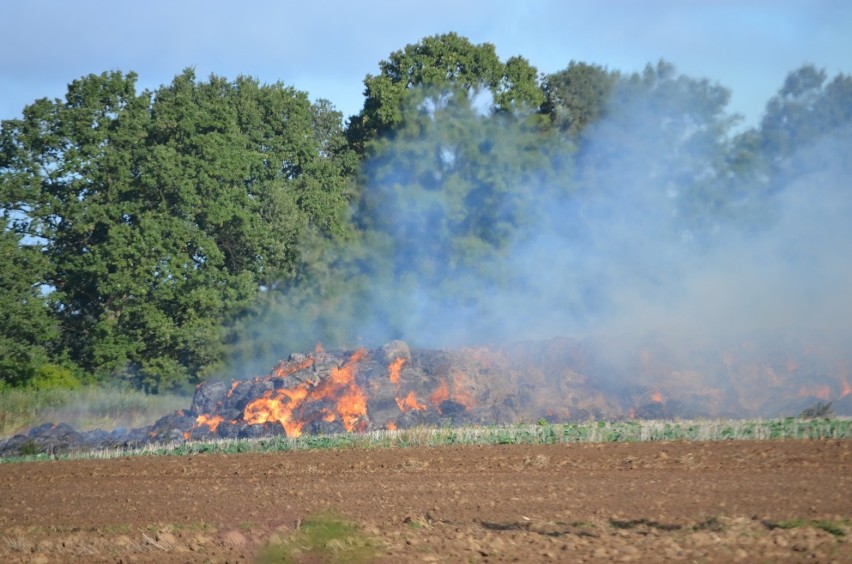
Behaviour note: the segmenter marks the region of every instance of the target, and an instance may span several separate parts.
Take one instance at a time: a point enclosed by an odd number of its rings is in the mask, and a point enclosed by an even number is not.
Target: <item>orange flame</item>
[[[404,358],[397,358],[390,364],[388,368],[389,372],[389,378],[392,384],[398,387],[399,383],[400,374],[402,367],[407,360]]]
[[[439,408],[444,401],[450,399],[462,405],[469,411],[475,405],[475,401],[472,395],[463,388],[460,375],[456,375],[453,381],[453,390],[451,395],[446,379],[442,378],[438,387],[433,392],[430,397],[430,402],[435,408]]]
[[[663,403],[663,396],[658,390],[653,393],[651,397],[651,401],[655,403]]]
[[[830,398],[831,392],[829,386],[824,385],[810,387],[802,386],[799,392],[799,396],[804,397],[814,397],[827,402]]]
[[[308,368],[314,364],[314,358],[310,357],[306,357],[304,360],[298,363],[292,363],[279,362],[270,374],[270,377],[275,377],[282,378]]]
[[[355,380],[355,372],[356,364],[366,357],[366,350],[360,349],[341,367],[332,369],[328,379],[317,386],[312,382],[304,382],[292,388],[267,391],[264,395],[248,404],[244,410],[243,419],[250,424],[260,424],[270,422],[278,422],[283,426],[288,436],[295,437],[300,436],[306,421],[301,418],[301,411],[308,402],[323,400],[334,400],[336,413],[326,409],[321,409],[322,419],[327,422],[332,422],[339,416],[346,431],[359,431],[366,428],[366,396]],[[311,366],[314,362],[314,358],[308,357],[304,361],[288,365],[282,362],[271,375],[274,377],[287,376]]]
[[[395,422],[391,421],[388,421],[386,424],[386,429],[389,430],[397,430],[397,426]]]
[[[314,351],[316,353],[320,353],[324,352],[324,348],[321,342],[317,342],[315,346]]]
[[[363,417],[367,414],[366,403],[367,399],[364,392],[355,381],[355,370],[356,364],[366,357],[366,350],[361,348],[340,368],[331,370],[329,382],[341,387],[342,394],[337,403],[337,410],[346,431],[363,430],[366,426],[366,421]]]
[[[304,384],[291,389],[281,389],[276,392],[271,390],[266,392],[263,396],[249,403],[244,410],[243,419],[250,424],[260,424],[270,422],[277,422],[281,424],[289,437],[296,437],[300,436],[304,425],[304,421],[293,420],[293,411],[303,403],[309,391]]]
[[[841,399],[852,394],[852,385],[850,385],[848,378],[844,378],[843,384],[840,397],[841,397]]]
[[[396,398],[396,402],[401,412],[404,413],[410,410],[416,410],[421,411],[426,409],[426,407],[418,402],[415,395],[414,391],[411,391],[404,399]]]
[[[440,384],[430,396],[430,403],[437,408],[440,404],[449,399],[449,393],[446,380],[442,378]]]
[[[216,432],[219,425],[223,421],[223,417],[218,415],[212,415],[200,414],[196,420],[196,427],[203,425],[207,426],[211,432]]]
[[[475,403],[474,398],[464,386],[465,380],[465,376],[460,373],[454,375],[453,382],[453,390],[451,399],[464,406],[467,411],[474,407]]]

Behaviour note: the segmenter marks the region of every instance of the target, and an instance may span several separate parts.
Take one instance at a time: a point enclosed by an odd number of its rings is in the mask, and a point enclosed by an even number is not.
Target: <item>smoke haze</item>
[[[355,247],[340,249],[328,256],[325,287],[297,288],[260,319],[252,357],[260,371],[270,368],[271,357],[258,354],[261,348],[279,358],[317,341],[333,347],[377,346],[391,339],[403,339],[413,347],[448,348],[554,338],[597,336],[611,348],[603,352],[615,374],[626,374],[637,350],[649,342],[665,343],[674,356],[686,357],[696,350],[721,351],[752,339],[770,339],[772,351],[830,342],[833,357],[852,343],[852,199],[848,186],[852,127],[836,128],[788,156],[769,162],[755,158],[749,168],[734,175],[725,168],[721,149],[732,141],[706,128],[707,111],[679,94],[677,99],[641,99],[623,106],[587,130],[578,145],[552,136],[535,143],[528,127],[486,115],[462,104],[412,107],[398,133],[381,143],[365,166],[362,178],[365,208],[357,212],[370,234]]]

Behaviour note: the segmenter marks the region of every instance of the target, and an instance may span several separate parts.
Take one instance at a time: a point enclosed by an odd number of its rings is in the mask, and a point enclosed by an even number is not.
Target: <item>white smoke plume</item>
[[[412,346],[444,348],[566,336],[616,336],[627,351],[648,339],[665,342],[675,352],[682,345],[684,356],[697,347],[721,348],[757,335],[799,335],[852,345],[852,196],[848,179],[852,177],[852,126],[838,128],[776,163],[755,162],[754,167],[733,178],[720,155],[732,140],[707,129],[701,111],[680,94],[665,105],[640,99],[590,127],[579,147],[552,139],[537,147],[529,130],[494,117],[476,133],[456,131],[467,124],[450,107],[444,112],[415,107],[398,134],[384,141],[366,165],[362,189],[370,203],[371,236],[331,257],[326,279],[334,280],[333,289],[292,289],[280,318],[268,312],[261,322],[269,350],[280,356],[320,340],[333,347],[376,346],[390,339],[406,339]],[[549,167],[546,174],[507,163],[537,154]],[[463,181],[486,178],[474,196],[464,192]],[[464,176],[472,168],[478,175]]]

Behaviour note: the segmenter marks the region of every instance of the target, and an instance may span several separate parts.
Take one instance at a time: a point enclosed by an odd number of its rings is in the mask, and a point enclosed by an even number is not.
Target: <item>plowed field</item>
[[[631,561],[768,562],[785,561],[852,562],[852,441],[802,441],[766,442],[658,443],[459,447],[322,451],[14,463],[0,465],[0,561],[53,562],[214,562],[255,560],[276,544],[294,552],[295,560],[314,561],[336,554],[346,560],[346,547],[365,547],[366,558],[381,561]],[[295,542],[313,517],[334,515],[358,526],[358,536],[335,541],[314,551]]]

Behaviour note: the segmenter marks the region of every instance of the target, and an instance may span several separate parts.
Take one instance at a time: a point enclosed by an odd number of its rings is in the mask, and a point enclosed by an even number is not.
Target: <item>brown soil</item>
[[[0,465],[0,561],[215,562],[253,560],[272,543],[286,543],[311,516],[333,513],[358,525],[380,561],[643,561],[680,560],[706,562],[794,561],[852,562],[852,441],[741,442],[468,447],[419,449],[349,450],[179,457],[142,457]]]

